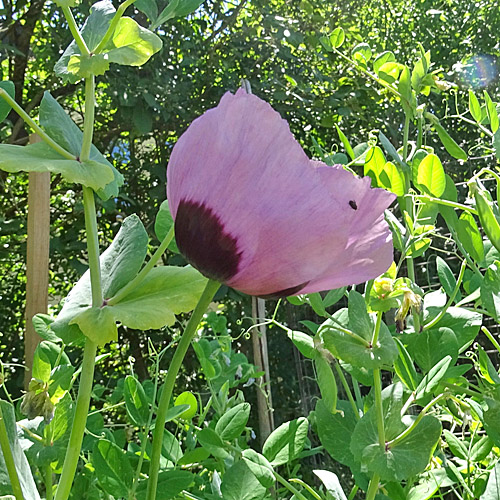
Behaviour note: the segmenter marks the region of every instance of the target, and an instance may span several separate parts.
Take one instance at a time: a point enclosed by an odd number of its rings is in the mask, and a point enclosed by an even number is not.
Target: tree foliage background
[[[136,212],[154,237],[154,217],[165,196],[166,167],[172,146],[193,119],[216,104],[224,92],[236,90],[242,78],[248,79],[254,92],[271,103],[288,121],[292,131],[312,156],[319,154],[318,145],[328,157],[343,150],[333,125],[338,124],[353,144],[364,142],[372,129],[381,129],[397,146],[404,114],[391,102],[391,97],[336,56],[323,52],[319,38],[341,25],[348,34],[347,50],[361,41],[369,44],[375,53],[391,49],[400,62],[413,62],[418,56],[417,41],[430,51],[440,77],[456,85],[450,95],[431,94],[432,113],[445,120],[446,126],[459,144],[473,144],[477,130],[454,118],[454,94],[463,97],[469,87],[488,88],[490,95],[498,95],[500,11],[495,0],[481,0],[474,3],[452,0],[384,0],[337,2],[329,0],[241,0],[237,2],[207,0],[188,19],[175,19],[157,30],[165,45],[144,68],[114,67],[99,79],[95,144],[112,158],[127,179],[118,198],[100,203],[99,212],[102,247],[114,237],[125,215]],[[54,3],[42,0],[4,0],[0,5],[0,76],[16,83],[16,100],[35,117],[44,91],[49,90],[66,109],[72,109],[72,119],[81,124],[82,85],[63,85],[51,70],[70,40],[70,34]],[[0,171],[0,360],[23,363],[23,348],[27,195],[27,176],[13,176]],[[57,310],[60,300],[86,268],[81,195],[56,176],[52,178],[50,291],[52,307]],[[269,336],[276,420],[280,423],[307,409],[308,386],[300,356],[281,335]],[[122,330],[119,344],[96,377],[107,385],[113,368],[125,366],[129,356],[135,357],[137,373],[147,378],[146,334]],[[231,332],[237,337],[242,329],[238,321],[251,315],[250,300],[226,288],[218,295],[224,302]],[[23,145],[29,138],[20,120],[13,113],[0,129],[0,140]],[[473,155],[464,166],[449,157],[444,166],[456,180],[464,179],[479,166]],[[8,390],[19,396],[24,370],[8,365]],[[157,346],[168,343],[171,335],[167,331],[147,334]],[[146,15],[132,7],[126,13],[147,26]],[[251,357],[250,345],[242,336],[238,347]],[[87,16],[91,3],[84,0],[78,10]],[[298,321],[291,308],[285,312],[290,322]],[[187,362],[187,371],[196,371],[196,359]],[[283,368],[295,363],[297,374]],[[177,263],[180,257],[170,253],[168,258]]]

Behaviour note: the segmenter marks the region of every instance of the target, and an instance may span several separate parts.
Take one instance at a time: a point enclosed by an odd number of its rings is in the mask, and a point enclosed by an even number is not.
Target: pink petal
[[[174,147],[167,172],[167,190],[170,209],[175,220],[177,243],[184,256],[205,275],[251,295],[286,295],[330,289],[366,281],[386,271],[393,259],[391,234],[382,214],[396,196],[382,189],[372,189],[368,178],[358,178],[339,166],[331,167],[309,159],[291,133],[287,124],[268,104],[257,97],[240,90],[234,95],[226,93],[217,107],[208,111],[193,122]]]

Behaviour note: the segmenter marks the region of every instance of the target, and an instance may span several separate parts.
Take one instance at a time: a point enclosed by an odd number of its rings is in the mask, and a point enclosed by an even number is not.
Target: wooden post
[[[25,373],[25,385],[26,389],[31,377],[33,358],[35,350],[40,340],[33,327],[32,318],[36,313],[47,313],[48,301],[48,283],[50,228],[50,172],[29,172],[28,201],[27,244],[26,300],[26,306],[25,317],[26,321],[25,338],[25,362],[27,369]],[[34,134],[30,136],[30,143],[40,142],[40,138]]]
[[[261,445],[263,444],[274,428],[274,422],[271,387],[271,382],[267,344],[267,337],[265,324],[257,328],[252,330],[253,358],[253,363],[259,370],[265,372],[263,376],[257,382],[257,403],[259,419],[259,429]],[[265,316],[265,302],[263,299],[252,297],[252,315],[256,323],[262,321]]]

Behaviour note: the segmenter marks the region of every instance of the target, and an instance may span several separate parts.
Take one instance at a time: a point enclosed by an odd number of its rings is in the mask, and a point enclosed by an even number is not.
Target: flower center
[[[227,281],[237,273],[241,255],[237,247],[237,242],[235,238],[225,231],[224,227],[219,218],[211,209],[200,203],[186,200],[180,200],[175,220],[175,232],[177,246],[186,260],[208,278],[223,282]]]

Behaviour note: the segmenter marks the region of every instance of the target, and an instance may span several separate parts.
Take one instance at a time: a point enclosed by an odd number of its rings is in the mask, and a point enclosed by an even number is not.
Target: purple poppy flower
[[[370,178],[359,178],[339,166],[330,167],[320,162],[310,160],[292,135],[286,122],[266,102],[240,89],[235,94],[225,93],[217,107],[206,112],[192,123],[173,149],[167,172],[167,191],[170,209],[174,219],[177,245],[186,259],[204,275],[248,294],[262,296],[283,296],[321,291],[364,282],[385,272],[394,260],[391,233],[384,219],[384,211],[395,199],[394,195],[382,189],[370,188]]]

